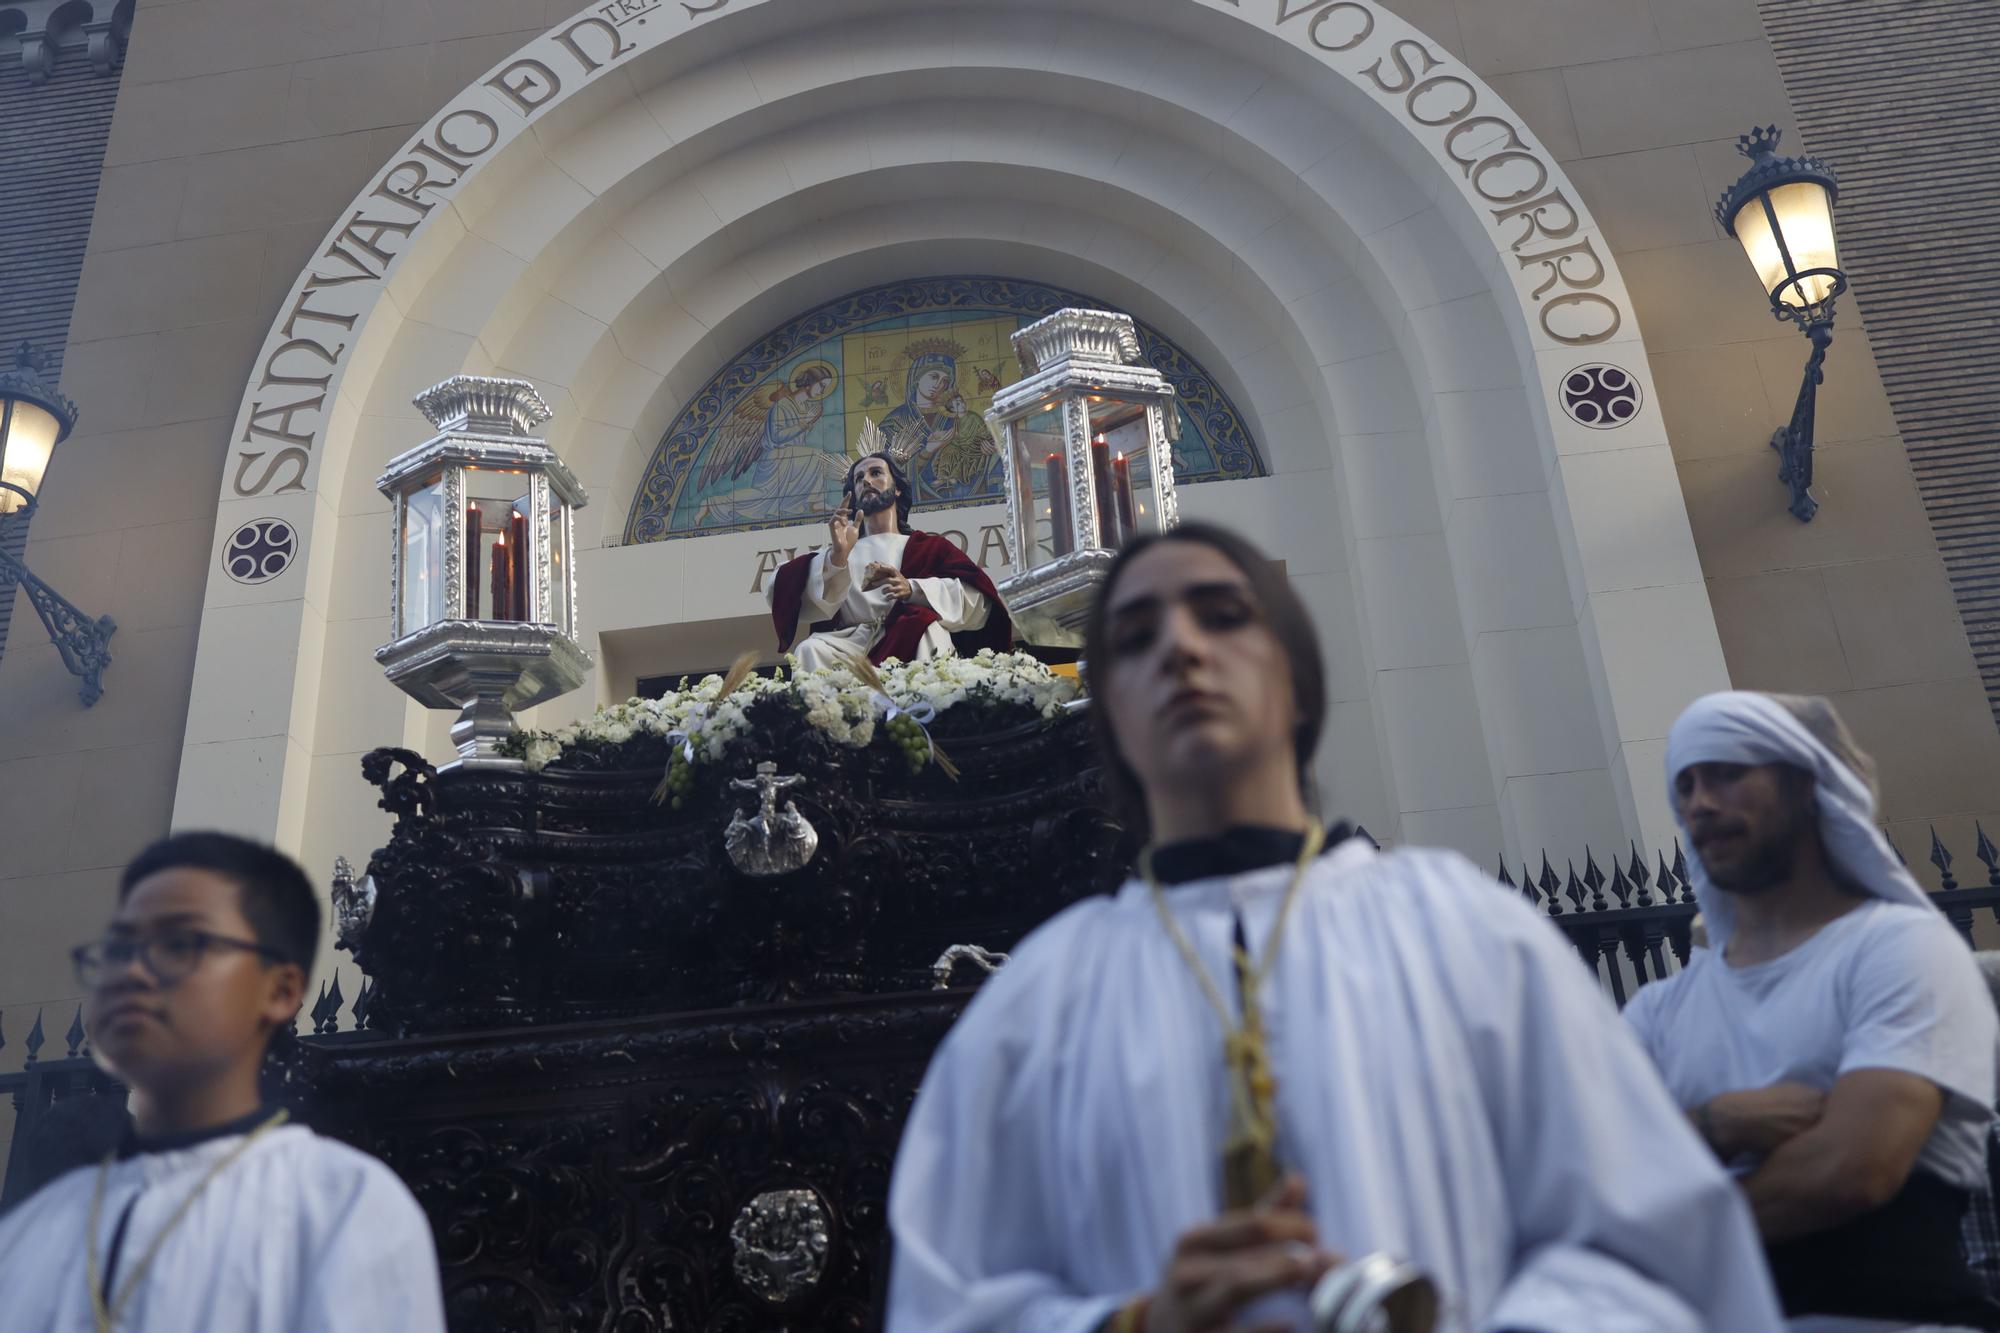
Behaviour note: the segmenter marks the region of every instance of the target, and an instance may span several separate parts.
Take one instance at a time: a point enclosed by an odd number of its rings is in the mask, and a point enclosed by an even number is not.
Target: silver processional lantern
[[[462,765],[512,768],[496,749],[512,728],[512,712],[558,697],[580,684],[592,665],[576,636],[573,512],[587,503],[582,485],[547,444],[530,433],[553,414],[530,383],[511,379],[458,375],[418,395],[414,400],[439,433],[392,460],[376,484],[393,505],[392,641],[375,652],[390,681],[428,707],[460,710],[451,732]]]
[[[1009,517],[1009,544],[1015,574],[998,587],[1025,639],[1048,646],[1080,646],[1088,606],[1118,548],[1133,535],[1170,529],[1178,522],[1173,453],[1180,426],[1174,386],[1143,360],[1135,323],[1124,314],[1069,308],[1016,331],[1011,338],[1025,377],[996,394],[985,418],[1002,449]]]

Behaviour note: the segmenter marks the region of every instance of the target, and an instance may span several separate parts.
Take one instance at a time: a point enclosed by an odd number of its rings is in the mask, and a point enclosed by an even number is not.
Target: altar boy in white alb
[[[103,939],[75,950],[93,1056],[132,1089],[132,1123],[123,1144],[102,1163],[62,1175],[0,1220],[0,1308],[9,1329],[76,1333],[442,1333],[444,1322],[434,1246],[424,1215],[397,1177],[375,1159],[288,1122],[283,1111],[259,1103],[258,1072],[270,1039],[299,1009],[321,924],[315,893],[295,863],[268,848],[223,834],[193,833],[172,837],[145,850],[124,872],[119,906]]]
[[[1377,854],[1365,839],[1320,832],[1302,790],[1325,710],[1323,672],[1311,624],[1280,571],[1234,534],[1192,524],[1128,545],[1110,571],[1091,621],[1086,657],[1108,786],[1154,849],[1118,894],[1078,903],[1033,933],[981,990],[940,1048],[912,1110],[891,1183],[890,1333],[1112,1333],[1311,1328],[1308,1291],[1347,1260],[1385,1251],[1425,1270],[1438,1288],[1438,1328],[1456,1333],[1770,1333],[1780,1320],[1747,1207],[1673,1103],[1590,974],[1558,932],[1462,857],[1429,850]]]

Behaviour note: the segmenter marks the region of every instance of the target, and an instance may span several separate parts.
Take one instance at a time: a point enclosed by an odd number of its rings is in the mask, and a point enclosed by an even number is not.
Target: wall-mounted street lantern
[[[1832,334],[1834,303],[1848,283],[1839,266],[1832,212],[1838,196],[1838,177],[1829,163],[1814,157],[1778,157],[1779,129],[1767,126],[1739,137],[1738,149],[1752,164],[1716,204],[1716,218],[1743,245],[1767,292],[1776,318],[1798,324],[1813,347],[1791,421],[1775,433],[1770,444],[1781,456],[1780,479],[1788,484],[1792,498],[1789,511],[1801,521],[1811,521],[1818,506],[1810,494],[1815,400]]]
[[[1143,356],[1133,319],[1118,313],[1069,308],[1057,312],[1011,335],[1025,378],[997,392],[985,418],[1001,445],[1009,516],[1007,531],[1015,574],[998,587],[1023,638],[1043,646],[1079,646],[1090,601],[1119,547],[1131,536],[1173,528],[1178,520],[1173,454],[1180,423],[1175,389]]]
[[[111,661],[107,645],[117,626],[110,616],[90,618],[33,573],[12,549],[10,538],[23,531],[35,511],[38,495],[54,449],[69,435],[78,417],[77,404],[40,379],[46,360],[24,341],[16,352],[13,367],[0,371],[0,591],[8,595],[17,582],[27,593],[68,670],[81,679],[80,698],[87,708],[103,695],[102,676]]]
[[[553,699],[582,683],[592,661],[576,638],[573,512],[587,502],[582,485],[549,446],[529,433],[552,416],[549,409],[528,381],[459,375],[420,394],[414,400],[439,433],[391,461],[376,485],[391,501],[394,530],[391,599],[392,641],[375,652],[390,681],[428,707],[461,710],[451,733],[462,763],[472,768],[519,766],[496,752],[512,729],[512,711]]]

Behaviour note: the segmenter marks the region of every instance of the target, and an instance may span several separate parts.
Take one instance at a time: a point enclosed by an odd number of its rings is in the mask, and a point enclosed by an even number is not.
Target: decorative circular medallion
[[[795,1300],[815,1288],[825,1269],[831,1244],[831,1222],[824,1204],[815,1191],[806,1187],[766,1191],[745,1204],[732,1223],[733,1271],[740,1285],[774,1306]]]
[[[282,574],[292,562],[298,550],[297,536],[289,523],[278,519],[257,519],[244,524],[232,533],[225,544],[222,560],[225,571],[232,579],[245,584],[262,584]]]
[[[1626,424],[1638,414],[1643,400],[1640,387],[1632,375],[1621,367],[1603,363],[1594,363],[1577,367],[1564,375],[1560,388],[1561,401],[1566,414],[1580,424],[1593,429],[1613,429]]]

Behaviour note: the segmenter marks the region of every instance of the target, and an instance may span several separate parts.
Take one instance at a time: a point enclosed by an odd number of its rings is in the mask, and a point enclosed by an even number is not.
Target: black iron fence
[[[1650,871],[1634,845],[1624,861],[1613,858],[1608,879],[1588,848],[1581,871],[1570,861],[1559,875],[1545,853],[1538,872],[1523,864],[1518,882],[1504,863],[1498,869],[1499,880],[1549,915],[1621,1008],[1636,987],[1674,972],[1687,961],[1698,911],[1683,849],[1677,843],[1671,865],[1661,854]],[[1986,912],[1990,923],[2000,924],[2000,852],[1977,824],[1975,857],[1986,868],[1984,886],[1962,886],[1953,871],[1956,859],[1932,829],[1929,861],[1938,869],[1940,888],[1929,895],[1970,946],[1977,947],[1974,935],[1979,913]]]
[[[1677,843],[1671,863],[1661,854],[1649,869],[1634,845],[1624,858],[1611,858],[1609,875],[1587,848],[1580,867],[1568,860],[1560,873],[1545,853],[1538,868],[1523,863],[1517,876],[1504,862],[1496,870],[1502,890],[1517,892],[1560,929],[1620,1007],[1637,987],[1678,970],[1690,957],[1697,912],[1684,853]],[[40,1009],[23,1041],[27,1058],[21,1071],[0,1075],[0,1096],[11,1097],[16,1119],[0,1191],[0,1212],[63,1169],[90,1160],[114,1139],[123,1120],[124,1088],[90,1060],[79,1005],[64,1035],[65,1050],[61,1058],[41,1059],[47,1040]],[[1984,868],[1984,885],[1962,885],[1953,870],[1957,860],[1933,831],[1929,860],[1938,870],[1941,887],[1929,895],[1971,946],[1982,911],[1988,923],[2000,927],[2000,851],[1978,827],[1975,857]],[[299,1038],[299,1046],[321,1048],[375,1037],[365,1030],[374,986],[365,978],[349,1001],[337,969],[306,1016],[312,1034]],[[8,1044],[0,1024],[0,1050]]]

